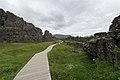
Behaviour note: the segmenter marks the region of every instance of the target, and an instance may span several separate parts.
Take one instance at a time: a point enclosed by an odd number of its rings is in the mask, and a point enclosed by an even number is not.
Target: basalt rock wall
[[[45,40],[46,42],[47,40],[43,38],[42,31],[40,28],[36,27],[31,23],[29,23],[23,20],[23,18],[19,17],[8,11],[5,12],[3,9],[0,9],[0,41],[1,43],[12,42],[40,42]],[[48,35],[46,36],[50,36],[52,35]],[[50,40],[52,40],[51,38]]]
[[[53,37],[51,33],[47,30],[46,30],[43,36],[42,40],[43,42],[52,41]]]
[[[108,32],[104,32],[96,33],[94,35],[94,41],[90,41],[85,43],[83,49],[85,50],[95,63],[97,63],[103,60],[109,61],[110,62],[114,64],[118,63],[116,62],[118,58],[115,52],[114,51],[115,48],[120,48],[120,16],[116,17],[112,22],[112,24],[111,24]]]

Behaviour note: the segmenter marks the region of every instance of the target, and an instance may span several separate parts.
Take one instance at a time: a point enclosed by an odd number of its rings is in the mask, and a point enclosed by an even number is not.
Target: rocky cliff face
[[[112,23],[110,27],[109,32],[105,32],[97,33],[94,34],[94,41],[87,42],[84,44],[84,48],[83,49],[87,52],[90,57],[91,55],[91,57],[95,63],[97,63],[103,60],[109,61],[110,62],[114,64],[114,65],[118,62],[116,62],[118,58],[118,56],[113,51],[115,48],[120,47],[120,16],[119,16],[115,18]]]
[[[47,30],[46,30],[43,36],[42,41],[52,41],[52,34]]]
[[[8,11],[6,12],[2,9],[0,9],[0,42],[3,42],[1,43],[6,42],[41,42],[44,36],[42,35],[42,31],[41,29],[36,27],[31,23],[29,23],[23,20],[23,18],[21,18]],[[43,40],[47,41],[48,39],[47,40],[45,39]]]

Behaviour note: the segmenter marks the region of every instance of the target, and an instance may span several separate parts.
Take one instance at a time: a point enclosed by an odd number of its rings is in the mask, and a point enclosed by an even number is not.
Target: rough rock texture
[[[96,38],[106,37],[107,35],[107,33],[105,32],[98,32],[100,33],[95,33],[94,36]]]
[[[120,30],[120,14],[119,16],[114,18],[114,20],[113,20],[111,25],[110,26],[109,31],[111,32],[115,32]]]
[[[114,55],[113,50],[115,47],[115,41],[111,38],[107,38],[103,37],[98,39],[97,40],[92,42],[88,42],[84,44],[84,49],[93,60],[96,64],[97,63],[102,60],[106,60],[112,62],[113,62],[114,58]]]
[[[32,23],[28,23],[21,18],[8,11],[6,12],[2,9],[0,9],[0,42],[4,43],[5,42],[41,42],[43,37],[47,38],[42,41],[52,40],[51,39],[51,34],[48,34],[46,31],[44,37],[42,34],[42,30],[39,28],[35,27]]]
[[[42,41],[52,41],[53,36],[52,35],[48,30],[46,30],[43,36]]]
[[[91,55],[91,57],[95,63],[97,63],[103,60],[109,61],[110,62],[114,64],[112,65],[116,64],[117,59],[116,55],[117,54],[113,52],[114,49],[118,47],[120,47],[120,16],[119,16],[115,18],[112,23],[110,27],[109,32],[107,32],[95,33],[94,36],[95,41],[86,42],[84,45],[83,49],[87,52],[90,57]]]

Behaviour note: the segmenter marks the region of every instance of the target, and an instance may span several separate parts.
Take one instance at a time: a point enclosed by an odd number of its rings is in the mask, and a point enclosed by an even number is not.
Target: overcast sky
[[[30,22],[34,24],[35,26],[40,28],[44,30],[49,30],[51,33],[56,34],[66,34],[83,36],[87,36],[93,34],[97,32],[101,32],[108,31],[110,25],[112,20],[117,16],[120,14],[120,0],[0,0],[0,8],[2,8],[7,11],[8,10],[19,16],[24,18],[27,22]]]

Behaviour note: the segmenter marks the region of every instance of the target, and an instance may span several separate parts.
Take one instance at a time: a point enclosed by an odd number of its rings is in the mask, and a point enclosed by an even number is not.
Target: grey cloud
[[[7,5],[4,4],[8,3],[7,4],[9,3],[5,0],[4,0],[0,2],[0,6],[6,8]]]

